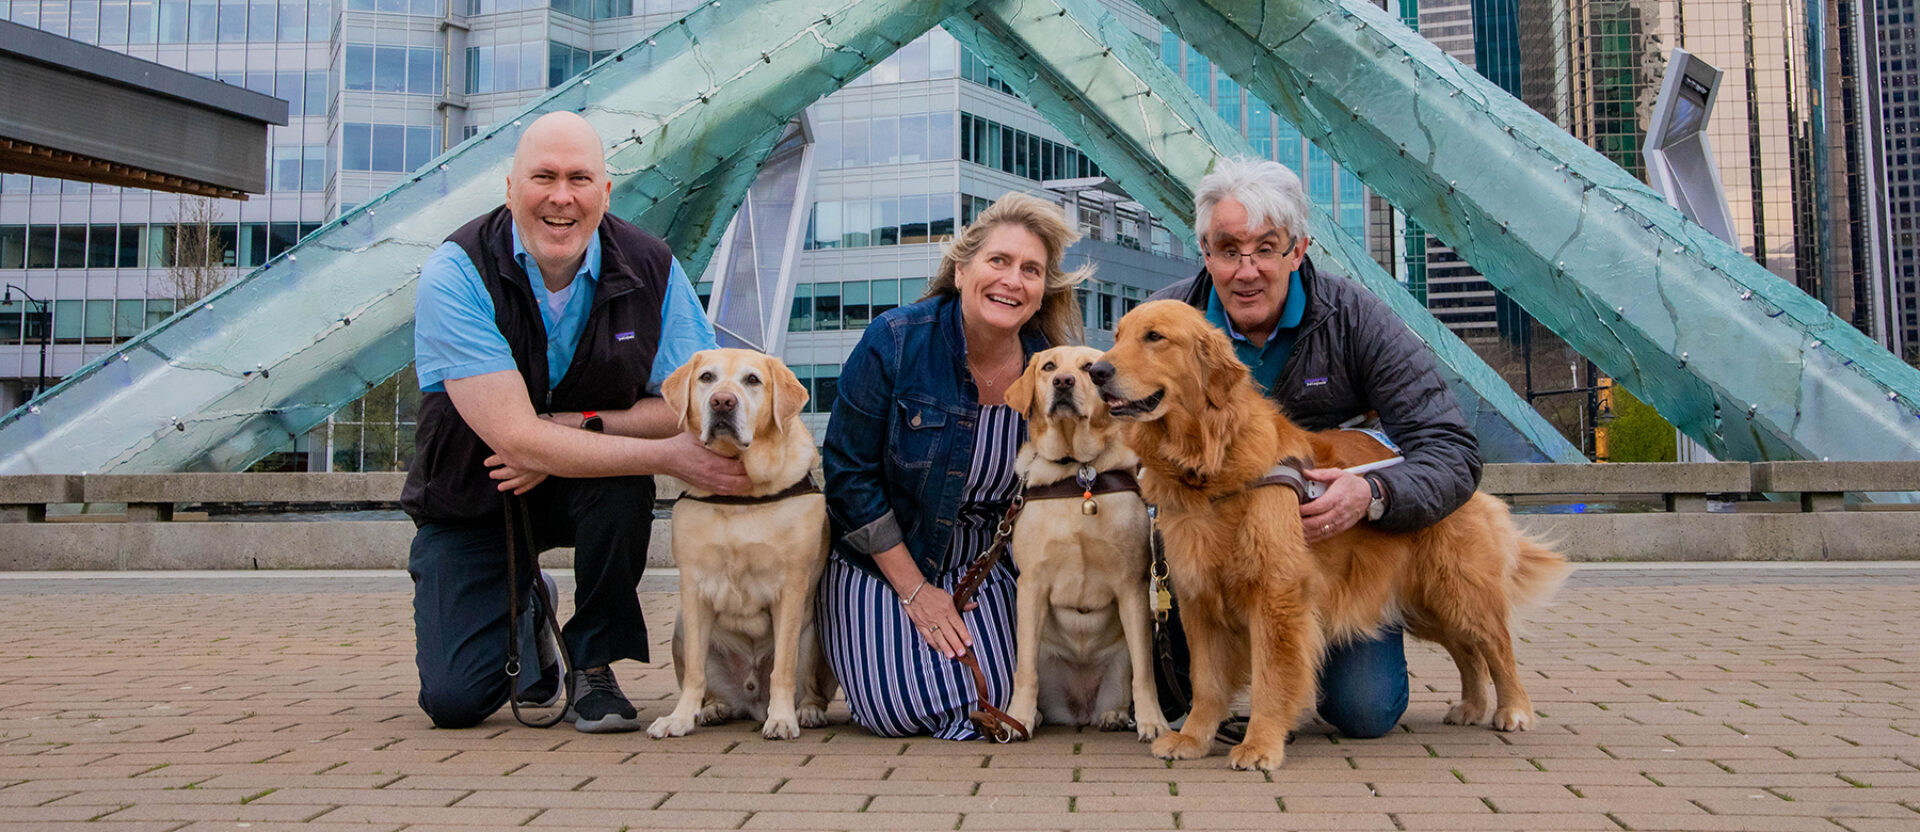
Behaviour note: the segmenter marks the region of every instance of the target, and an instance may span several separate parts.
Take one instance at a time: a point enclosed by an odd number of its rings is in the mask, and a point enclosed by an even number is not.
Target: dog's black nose
[[[1090,379],[1094,384],[1103,386],[1111,380],[1114,374],[1114,368],[1108,362],[1102,361],[1089,366],[1087,373]]]
[[[1061,375],[1055,377],[1052,382],[1055,389],[1062,390],[1071,390],[1075,385],[1075,378],[1070,375]]]
[[[723,414],[730,413],[737,407],[737,398],[733,393],[721,392],[712,395],[709,402],[712,412]]]

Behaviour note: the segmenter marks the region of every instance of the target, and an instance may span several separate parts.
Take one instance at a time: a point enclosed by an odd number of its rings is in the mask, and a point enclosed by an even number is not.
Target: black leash
[[[507,577],[509,621],[507,626],[508,646],[505,671],[509,678],[509,703],[516,720],[529,727],[546,728],[556,725],[563,719],[573,698],[571,678],[572,661],[561,633],[555,612],[546,600],[546,593],[542,591],[533,594],[536,614],[543,615],[556,644],[565,696],[562,707],[546,720],[537,722],[530,721],[521,714],[519,701],[521,665],[518,631],[519,600],[517,576],[518,550],[523,542],[530,557],[537,556],[531,528],[531,518],[520,495],[506,494],[504,499],[508,565]],[[539,624],[535,623],[536,634]]]

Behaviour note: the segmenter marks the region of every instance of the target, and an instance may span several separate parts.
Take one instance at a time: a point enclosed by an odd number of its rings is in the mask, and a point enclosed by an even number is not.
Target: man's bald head
[[[543,277],[561,287],[571,280],[608,207],[611,187],[600,140],[590,123],[575,113],[562,111],[542,115],[522,133],[507,180],[507,202],[524,245],[539,264]]]
[[[541,116],[524,130],[516,147],[513,168],[515,173],[522,171],[529,160],[554,151],[577,151],[584,157],[590,156],[600,177],[605,177],[605,163],[600,138],[590,122],[572,111],[555,111]]]

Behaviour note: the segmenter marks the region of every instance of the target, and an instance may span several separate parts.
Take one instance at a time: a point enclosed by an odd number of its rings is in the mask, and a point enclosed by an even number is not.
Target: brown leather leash
[[[1014,522],[1024,507],[1026,499],[1024,489],[1016,492],[1006,514],[1000,522],[993,540],[969,566],[956,586],[952,596],[956,612],[963,610],[972,599],[989,573],[1006,551],[1012,533]],[[973,651],[969,649],[957,658],[971,671],[977,691],[977,706],[968,716],[985,736],[1001,743],[1011,742],[1015,734],[1024,741],[1032,735],[1027,727],[988,701],[988,682]]]

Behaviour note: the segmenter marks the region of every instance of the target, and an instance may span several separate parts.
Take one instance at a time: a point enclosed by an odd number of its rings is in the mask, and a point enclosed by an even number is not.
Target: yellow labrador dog
[[[1148,516],[1132,474],[1139,463],[1085,372],[1103,353],[1088,347],[1059,347],[1034,355],[1023,375],[1007,389],[1006,403],[1027,415],[1030,437],[1017,454],[1016,469],[1028,482],[1028,500],[1014,528],[1011,553],[1018,568],[1015,675],[1009,714],[1031,728],[1037,715],[1050,722],[1119,731],[1134,726],[1141,741],[1149,741],[1170,730],[1159,704],[1153,675],[1148,589]]]
[[[680,574],[681,609],[673,640],[673,658],[682,693],[673,712],[654,721],[647,731],[654,738],[685,735],[696,726],[746,716],[763,721],[762,736],[773,739],[797,739],[801,727],[823,726],[827,704],[838,687],[820,652],[813,624],[814,592],[826,562],[828,526],[824,498],[809,476],[819,454],[799,415],[809,395],[793,373],[776,358],[748,350],[719,349],[697,352],[662,384],[662,395],[681,416],[681,428],[694,433],[715,453],[740,459],[754,486],[742,497],[721,497],[692,488],[676,503],[672,523],[672,549]]]

